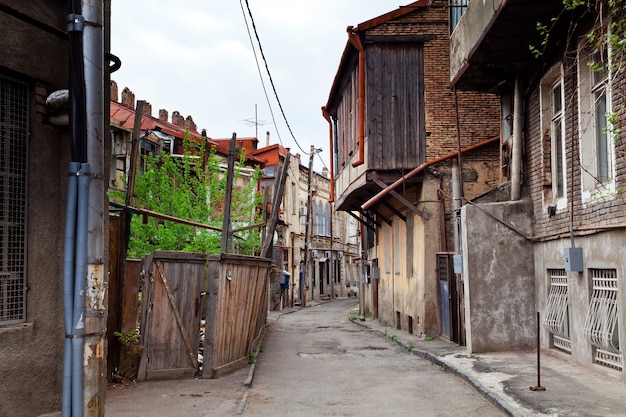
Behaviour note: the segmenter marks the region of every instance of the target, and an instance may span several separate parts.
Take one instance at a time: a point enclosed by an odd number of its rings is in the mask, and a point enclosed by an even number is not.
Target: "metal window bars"
[[[469,0],[450,0],[450,31],[452,32],[458,23],[461,17],[465,11],[468,6]]]
[[[26,264],[26,189],[27,134],[28,88],[25,84],[4,78],[0,78],[0,325],[25,322]]]
[[[543,326],[553,334],[565,338],[569,338],[568,301],[568,287],[567,274],[564,269],[556,269],[552,270],[548,270],[550,277],[550,287],[547,304],[542,323]]]
[[[583,331],[585,339],[594,346],[605,351],[621,355],[619,343],[618,320],[618,288],[617,271],[614,269],[591,269],[593,284],[593,291],[588,310]]]

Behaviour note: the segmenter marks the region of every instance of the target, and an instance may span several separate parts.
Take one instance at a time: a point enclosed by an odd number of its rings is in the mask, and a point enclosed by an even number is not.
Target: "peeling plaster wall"
[[[532,348],[536,343],[535,281],[533,247],[531,242],[492,217],[492,215],[521,231],[527,236],[532,235],[532,204],[529,199],[516,202],[498,203],[465,206],[461,209],[465,295],[466,341],[468,353],[520,350]]]
[[[421,336],[431,335],[435,336],[439,334],[438,323],[436,264],[435,252],[439,250],[441,243],[440,204],[430,202],[419,205],[423,212],[423,218],[411,211],[405,212],[406,222],[396,216],[391,217],[392,226],[384,222],[378,230],[378,261],[381,276],[379,286],[379,321],[390,328],[405,330]],[[438,180],[425,180],[419,200],[429,200],[435,195],[439,184]]]

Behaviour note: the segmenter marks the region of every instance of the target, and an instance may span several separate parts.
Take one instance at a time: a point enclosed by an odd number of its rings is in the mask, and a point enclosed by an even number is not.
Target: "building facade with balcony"
[[[421,1],[411,3],[355,26],[348,27],[348,39],[323,113],[331,127],[331,142],[333,150],[333,196],[336,210],[350,213],[359,219],[363,278],[361,288],[361,314],[371,314],[386,325],[424,336],[441,334],[450,339],[462,341],[462,310],[457,290],[463,290],[452,271],[452,260],[455,244],[452,210],[461,199],[471,199],[495,187],[500,180],[497,138],[499,115],[496,97],[488,94],[451,91],[449,80],[449,54],[450,12],[447,1]]]
[[[467,302],[469,351],[510,350],[535,344],[537,319],[541,324],[540,333],[541,347],[569,360],[623,381],[624,371],[626,259],[623,252],[626,242],[626,204],[623,191],[626,186],[625,146],[623,133],[625,76],[619,65],[623,58],[619,40],[624,39],[622,6],[613,7],[603,0],[568,9],[558,0],[538,2],[489,0],[470,3],[451,36],[451,83],[459,90],[498,93],[501,101],[503,158],[510,161],[510,194],[505,202],[463,207],[463,257]]]

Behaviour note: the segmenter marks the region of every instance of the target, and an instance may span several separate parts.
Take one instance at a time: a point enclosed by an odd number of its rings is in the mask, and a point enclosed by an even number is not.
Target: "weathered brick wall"
[[[458,91],[455,103],[455,95],[450,86],[450,73],[449,12],[447,1],[434,1],[432,7],[427,10],[418,10],[403,17],[375,27],[367,31],[367,36],[419,35],[431,38],[424,43],[424,86],[426,136],[426,160],[430,160],[458,150],[458,136],[460,132],[461,147],[465,147],[500,135],[500,101],[497,95],[462,91]],[[471,199],[495,187],[501,182],[499,145],[495,144],[462,156],[465,198]],[[442,198],[445,205],[446,234],[447,246],[451,251],[453,247],[453,231],[450,226],[451,200],[451,159],[429,169],[430,174],[440,178],[441,188],[439,195],[423,196],[427,200],[432,201]],[[456,106],[459,112],[459,129],[457,132]]]
[[[578,107],[577,74],[575,62],[564,63],[565,123],[565,139],[567,162],[567,195],[568,205],[566,209],[557,211],[551,218],[548,212],[548,207],[552,202],[549,183],[546,179],[546,165],[550,160],[550,148],[542,139],[540,112],[540,84],[533,88],[526,100],[525,151],[523,179],[525,192],[533,201],[535,224],[534,235],[545,240],[569,233],[573,209],[573,225],[575,229],[612,225],[622,225],[626,223],[626,195],[621,191],[626,185],[626,164],[624,160],[626,149],[624,142],[625,135],[622,131],[616,139],[616,193],[596,201],[583,203],[581,189],[581,171],[578,124]],[[620,113],[616,128],[623,128],[626,115],[624,108],[625,102],[623,95],[613,93],[613,111]],[[616,76],[612,86],[613,92],[625,91],[626,85],[626,77],[620,72]]]

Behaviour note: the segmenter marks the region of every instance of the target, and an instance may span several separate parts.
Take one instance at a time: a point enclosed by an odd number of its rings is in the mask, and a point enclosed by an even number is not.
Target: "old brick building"
[[[455,340],[462,340],[462,317],[459,298],[448,296],[457,294],[457,281],[452,273],[451,254],[455,246],[452,222],[452,173],[462,153],[457,202],[464,196],[470,199],[494,188],[500,180],[499,157],[499,107],[495,96],[470,92],[456,93],[449,88],[449,14],[448,1],[417,1],[348,29],[348,40],[324,111],[333,131],[331,139],[337,164],[334,168],[336,210],[352,212],[361,219],[363,258],[365,274],[361,290],[362,314],[371,313],[384,324],[420,335],[442,335]]]
[[[559,0],[532,3],[493,0],[470,3],[452,34],[451,79],[457,89],[496,92],[501,96],[502,108],[512,109],[513,129],[507,132],[513,142],[511,194],[505,203],[465,207],[463,227],[466,288],[473,298],[468,307],[468,346],[471,351],[507,350],[534,345],[536,323],[535,312],[539,312],[541,323],[541,346],[564,358],[623,381],[625,377],[623,364],[625,287],[626,205],[623,191],[626,185],[625,149],[623,127],[625,74],[614,65],[623,59],[619,46],[605,40],[624,37],[622,26],[610,24],[624,20],[622,5],[614,9],[606,1],[592,2],[567,11]],[[537,30],[537,23],[550,22],[550,36],[546,41]],[[528,45],[539,47],[537,56],[532,55]]]

